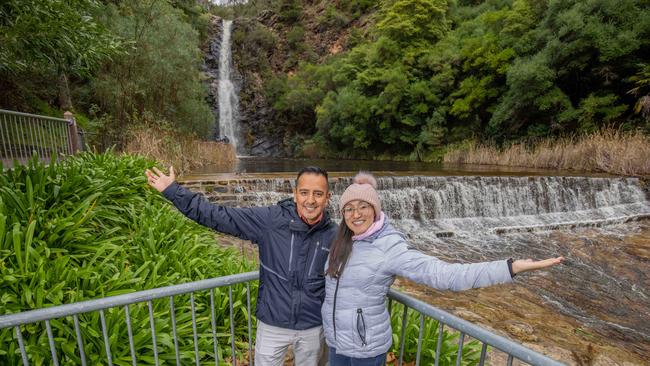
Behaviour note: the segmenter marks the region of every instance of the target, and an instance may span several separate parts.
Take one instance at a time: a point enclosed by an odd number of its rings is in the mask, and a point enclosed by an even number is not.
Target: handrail
[[[58,121],[67,122],[65,123],[70,123],[70,121],[66,120],[66,119],[48,116],[32,114],[27,113],[8,110],[2,109],[0,109],[0,113],[3,114],[10,114],[20,116],[30,117]]]
[[[134,292],[132,293],[112,296],[99,299],[88,300],[75,303],[56,306],[0,316],[0,329],[26,324],[34,323],[40,321],[110,308],[172,296],[185,294],[197,291],[208,290],[213,288],[251,281],[259,279],[259,272],[254,271],[238,274],[208,279],[187,283]]]
[[[64,112],[64,118],[53,117],[0,109],[0,160],[3,169],[26,164],[36,156],[40,160],[47,163],[53,159],[60,159],[66,156],[73,155],[79,151],[83,150],[84,145],[83,138],[84,133],[77,125],[72,112]]]
[[[387,296],[419,312],[451,327],[484,343],[486,343],[518,359],[533,365],[558,366],[564,366],[564,364],[529,349],[513,341],[498,335],[458,317],[399,291],[391,288]]]
[[[84,301],[0,316],[0,329],[14,327],[24,365],[29,365],[26,350],[20,330],[21,325],[45,321],[48,329],[48,337],[53,359],[57,365],[54,339],[51,333],[49,320],[70,316],[74,318],[80,354],[84,358],[83,343],[78,327],[77,314],[100,311],[107,357],[111,365],[110,345],[107,334],[103,310],[125,306],[126,316],[132,358],[135,362],[136,356],[134,352],[131,325],[129,321],[128,305],[147,302],[149,307],[149,315],[153,340],[154,356],[158,365],[157,345],[151,301],[169,296],[174,332],[173,336],[178,365],[179,357],[174,314],[173,297],[177,295],[191,294],[193,330],[197,365],[199,361],[197,345],[196,322],[193,293],[236,284],[245,283],[259,279],[259,271],[243,273],[140,291],[98,299]],[[479,366],[484,364],[488,345],[492,346],[508,355],[508,364],[511,365],[514,358],[535,366],[562,366],[563,364],[504,337],[498,335],[399,291],[390,288],[387,297],[404,305],[404,313],[402,319],[402,332],[400,340],[399,365],[401,365],[405,340],[404,331],[407,320],[407,309],[410,308],[420,313],[420,326],[422,330],[425,315],[439,322],[438,348],[436,352],[436,366],[438,363],[443,325],[460,331],[458,354],[456,361],[458,366],[461,361],[463,345],[465,334],[483,343]],[[232,289],[229,289],[229,295],[231,327],[231,352],[235,354]],[[216,358],[217,345],[213,312],[212,317],[212,328]],[[422,331],[420,331],[416,363],[418,366],[422,342]],[[248,317],[249,352],[252,352],[250,318]],[[251,312],[250,299],[250,287],[247,291],[247,311]],[[214,305],[211,292],[211,307]]]

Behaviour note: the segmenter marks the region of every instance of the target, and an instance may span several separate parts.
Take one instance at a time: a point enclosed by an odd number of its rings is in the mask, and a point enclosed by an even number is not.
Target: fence
[[[35,155],[40,159],[47,162],[53,158],[58,159],[62,156],[72,154],[83,149],[83,132],[77,128],[76,122],[71,112],[65,112],[65,119],[18,112],[0,109],[0,157],[3,167],[10,167],[14,164],[24,164]]]
[[[131,364],[135,366],[139,355],[135,351],[132,321],[129,311],[129,306],[138,303],[146,303],[148,308],[148,322],[153,353],[153,363],[159,365],[161,357],[181,365],[181,354],[179,347],[177,316],[174,305],[174,296],[190,294],[194,362],[198,365],[205,360],[206,352],[202,352],[204,357],[200,357],[197,329],[197,313],[195,305],[195,293],[201,291],[210,291],[210,316],[212,335],[213,357],[216,366],[220,365],[216,325],[214,288],[228,286],[228,302],[230,326],[230,347],[232,356],[236,354],[236,344],[232,285],[246,284],[246,311],[251,314],[251,289],[250,282],[258,279],[259,275],[256,271],[234,275],[148,290],[122,295],[0,316],[0,331],[6,328],[14,328],[15,340],[18,344],[18,348],[14,346],[5,348],[19,350],[23,365],[29,365],[28,351],[24,343],[21,326],[26,327],[30,324],[45,322],[45,326],[52,364],[58,366],[60,361],[50,320],[72,316],[75,330],[78,357],[82,366],[86,366],[86,356],[78,314],[100,311],[101,329],[94,332],[102,334],[106,364],[113,365],[112,350],[109,334],[113,334],[112,329],[108,329],[104,310],[119,307],[124,307],[124,320],[127,325]],[[461,365],[463,344],[468,336],[482,342],[482,346],[479,364],[484,366],[488,345],[507,354],[509,366],[516,359],[532,365],[558,366],[562,364],[512,341],[488,331],[391,288],[389,295],[389,311],[394,301],[404,304],[402,322],[398,365],[402,365],[404,353],[405,333],[408,308],[412,309],[420,313],[420,331],[415,365],[419,365],[422,341],[422,331],[425,318],[429,317],[439,321],[438,340],[434,365],[438,366],[444,326],[460,331],[458,352],[455,365]],[[171,320],[174,355],[159,355],[160,343],[157,339],[152,300],[169,298],[169,315]],[[247,316],[247,341],[248,354],[252,355],[252,330],[251,317]],[[237,358],[232,357],[234,365]],[[86,334],[91,330],[85,328]],[[127,363],[123,358],[121,364]],[[113,327],[117,326],[113,320]]]

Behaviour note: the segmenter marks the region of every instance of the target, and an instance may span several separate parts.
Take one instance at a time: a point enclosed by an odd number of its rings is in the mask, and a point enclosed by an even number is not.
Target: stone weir
[[[379,191],[385,211],[392,219],[426,224],[434,231],[441,233],[468,232],[516,232],[584,226],[596,226],[650,217],[650,206],[646,185],[637,178],[563,177],[459,176],[381,176],[377,178]],[[259,206],[270,205],[291,196],[295,185],[295,179],[286,177],[268,178],[247,178],[237,179],[209,180],[189,180],[181,183],[187,187],[202,193],[212,202],[230,206]],[[338,219],[338,197],[351,182],[351,177],[337,177],[329,179],[333,194],[330,206],[334,217]]]

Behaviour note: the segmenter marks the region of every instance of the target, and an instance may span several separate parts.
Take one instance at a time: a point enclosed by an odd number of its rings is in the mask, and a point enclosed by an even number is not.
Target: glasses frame
[[[368,214],[373,207],[369,204],[364,202],[364,203],[360,204],[356,207],[347,206],[341,209],[341,212],[344,217],[350,217],[354,216],[354,212],[359,212],[360,215]]]

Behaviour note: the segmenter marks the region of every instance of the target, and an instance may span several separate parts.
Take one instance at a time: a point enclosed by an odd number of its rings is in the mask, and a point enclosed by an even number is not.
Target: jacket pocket
[[[361,308],[357,308],[356,313],[356,322],[355,320],[356,325],[354,328],[354,332],[356,332],[355,338],[359,340],[362,347],[366,347],[368,343],[367,334],[367,329],[366,320],[364,316],[363,309]]]

